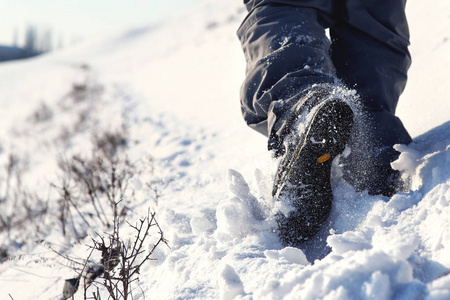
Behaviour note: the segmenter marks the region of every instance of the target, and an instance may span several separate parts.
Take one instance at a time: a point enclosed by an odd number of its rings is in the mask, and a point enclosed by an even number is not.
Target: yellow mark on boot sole
[[[319,163],[321,163],[325,162],[331,158],[331,155],[330,154],[326,154],[321,156],[317,159],[318,164]]]

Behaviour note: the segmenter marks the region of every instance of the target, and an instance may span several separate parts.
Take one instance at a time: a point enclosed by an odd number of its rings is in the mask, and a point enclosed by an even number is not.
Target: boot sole
[[[293,151],[289,151],[280,164],[274,183],[272,194],[275,198],[279,197],[287,182],[290,177],[296,177],[301,178],[305,176],[311,176],[313,182],[324,187],[330,186],[330,177],[332,161],[338,155],[342,153],[349,138],[354,121],[354,115],[352,110],[348,104],[342,100],[338,99],[331,99],[320,103],[306,128],[305,132],[300,138]]]

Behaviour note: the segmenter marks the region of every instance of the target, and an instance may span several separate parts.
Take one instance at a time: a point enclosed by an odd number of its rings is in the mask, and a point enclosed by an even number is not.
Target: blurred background
[[[171,15],[187,9],[201,0],[133,0],[129,1],[123,0],[0,0],[0,61],[24,58],[55,50],[73,46],[83,41],[125,29],[155,23]]]

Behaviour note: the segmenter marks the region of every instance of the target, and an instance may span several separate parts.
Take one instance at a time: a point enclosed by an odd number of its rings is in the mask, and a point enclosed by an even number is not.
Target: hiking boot
[[[330,181],[331,168],[333,159],[344,151],[347,142],[354,122],[354,113],[348,104],[342,100],[337,98],[326,97],[309,111],[303,131],[295,134],[295,127],[287,138],[287,151],[281,161],[276,174],[272,193],[275,198],[285,202],[293,208],[286,216],[279,211],[276,216],[279,236],[283,243],[289,245],[297,245],[316,235],[330,214],[333,198]]]
[[[386,112],[373,111],[361,106],[361,112],[358,116],[358,121],[353,127],[351,136],[347,144],[351,150],[349,154],[340,160],[340,164],[343,170],[343,179],[347,181],[358,192],[366,191],[370,195],[380,195],[391,197],[398,192],[406,192],[410,189],[408,182],[403,180],[400,172],[392,168],[391,163],[397,160],[400,154],[394,147],[395,144],[408,144],[412,141],[408,133],[398,118],[391,114]]]

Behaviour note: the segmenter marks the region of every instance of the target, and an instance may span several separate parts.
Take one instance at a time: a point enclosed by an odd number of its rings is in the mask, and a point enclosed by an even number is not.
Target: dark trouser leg
[[[238,34],[247,62],[246,78],[241,90],[241,105],[244,118],[249,126],[263,134],[270,137],[269,148],[275,148],[279,147],[286,125],[286,121],[294,111],[293,107],[298,104],[298,92],[308,86],[315,83],[335,83],[335,70],[329,55],[330,40],[325,36],[324,28],[319,23],[316,9],[267,4],[256,8],[249,15],[238,30]]]
[[[351,154],[344,161],[348,173],[344,173],[346,178],[358,190],[367,190],[372,194],[382,194],[389,195],[395,192],[395,187],[388,181],[397,174],[390,169],[390,163],[398,157],[398,153],[391,147],[396,143],[408,144],[412,140],[399,119],[394,115],[398,100],[406,84],[406,74],[410,64],[410,57],[407,49],[408,43],[408,29],[404,12],[404,0],[390,0],[386,1],[374,0],[359,1],[351,0],[346,2],[345,11],[341,11],[340,20],[330,29],[333,42],[332,49],[332,59],[337,71],[337,76],[348,86],[356,89],[360,95],[363,115],[359,119],[359,123],[354,128],[350,142]]]

